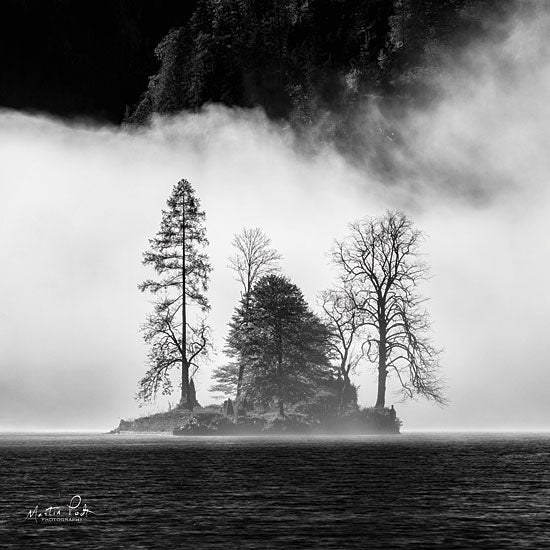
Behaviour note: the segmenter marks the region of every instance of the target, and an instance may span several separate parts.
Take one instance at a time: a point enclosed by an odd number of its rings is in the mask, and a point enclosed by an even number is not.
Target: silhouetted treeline
[[[33,111],[42,111],[63,116],[81,116],[118,123],[124,118],[126,106],[135,104],[148,82],[148,76],[157,70],[154,48],[171,27],[185,24],[194,10],[196,0],[176,2],[172,0],[5,0],[0,6],[0,106]]]
[[[447,55],[460,48],[463,43],[483,34],[488,19],[502,15],[511,2],[488,0],[200,0],[187,24],[171,29],[155,51],[161,65],[131,118],[138,123],[144,121],[152,112],[167,113],[196,109],[208,102],[244,107],[262,106],[269,117],[287,119],[305,123],[317,121],[323,113],[343,113],[369,95],[383,96],[389,101],[397,99],[399,103],[430,99],[425,77],[439,70],[441,50]]]
[[[168,113],[197,108],[209,102],[245,107],[262,106],[270,117],[302,123],[317,122],[326,112],[343,116],[367,95],[377,95],[391,104],[429,99],[425,76],[438,71],[442,47],[447,53],[459,50],[462,44],[486,33],[488,20],[501,19],[517,4],[514,0],[186,0],[182,2],[163,0],[6,0],[0,7],[0,107],[44,111],[63,116],[82,116],[119,123],[129,114],[132,121],[142,122],[153,112]],[[330,119],[335,133],[348,129]]]

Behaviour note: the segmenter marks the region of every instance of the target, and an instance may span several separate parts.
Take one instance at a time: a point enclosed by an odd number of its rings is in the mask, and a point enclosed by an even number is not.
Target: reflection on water
[[[260,548],[550,548],[550,479],[549,475],[550,435],[542,434],[428,434],[345,438],[275,439],[249,438],[179,438],[168,436],[53,435],[0,436],[0,547],[5,548]],[[78,493],[96,514],[80,524],[41,525],[24,519],[30,508],[67,504]]]

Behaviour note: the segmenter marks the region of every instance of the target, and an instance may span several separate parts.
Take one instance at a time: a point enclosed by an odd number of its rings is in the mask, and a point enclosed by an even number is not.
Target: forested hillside
[[[383,104],[395,106],[428,101],[435,91],[426,86],[426,77],[439,71],[443,56],[457,55],[465,44],[487,36],[491,23],[501,21],[521,4],[511,0],[192,0],[179,3],[168,0],[7,0],[0,8],[0,105],[16,109],[42,111],[67,117],[82,116],[102,121],[143,123],[151,114],[195,110],[210,102],[243,107],[262,107],[270,118],[290,120],[296,125],[323,124],[324,134],[348,133],[350,127],[341,120],[352,116],[365,97],[383,98]]]
[[[147,83],[147,77],[157,69],[154,48],[171,27],[185,24],[192,13],[196,2],[192,0],[178,2],[168,0],[4,0],[0,6],[0,106],[27,111],[39,111],[65,117],[84,117],[103,122],[121,123],[128,106],[135,104]]]
[[[480,0],[226,0],[200,0],[189,21],[185,25],[171,29],[155,50],[160,66],[130,120],[142,123],[152,112],[167,113],[197,109],[209,101],[242,107],[262,106],[269,117],[310,124],[326,113],[344,113],[368,96],[383,97],[387,103],[428,101],[432,92],[426,87],[427,78],[439,70],[443,56],[458,54],[463,44],[487,33],[487,23],[504,14],[510,3]]]

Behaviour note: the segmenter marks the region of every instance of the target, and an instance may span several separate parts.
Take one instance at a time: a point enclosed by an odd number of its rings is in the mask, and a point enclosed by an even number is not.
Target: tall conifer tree
[[[189,321],[189,309],[205,314],[210,308],[206,294],[211,268],[208,257],[204,250],[208,242],[206,237],[205,214],[201,209],[193,188],[187,180],[182,180],[175,185],[167,203],[167,209],[163,210],[160,230],[150,242],[150,249],[144,253],[143,264],[156,270],[157,278],[143,281],[139,290],[151,292],[155,298],[153,313],[149,315],[143,328],[145,342],[151,345],[148,357],[149,368],[140,383],[139,399],[150,400],[162,386],[164,394],[172,393],[172,385],[169,374],[173,366],[181,367],[181,406],[191,409],[197,405],[193,377],[198,367],[198,361],[209,349],[209,329],[202,318],[193,323]]]

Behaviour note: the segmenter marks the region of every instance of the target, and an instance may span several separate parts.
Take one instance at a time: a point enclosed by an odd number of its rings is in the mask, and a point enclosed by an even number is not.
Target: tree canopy
[[[261,276],[277,272],[279,268],[278,263],[282,256],[271,245],[271,239],[259,228],[244,228],[241,232],[235,235],[232,242],[234,253],[229,259],[229,266],[235,273],[242,287],[241,296],[241,304],[243,320],[243,325],[246,325],[251,293],[254,286]],[[236,399],[239,400],[243,383],[246,362],[244,357],[240,357],[235,359],[238,371],[236,391]]]
[[[124,119],[142,123],[151,113],[173,113],[215,102],[230,106],[262,107],[269,117],[319,122],[318,112],[342,113],[360,101],[375,96],[395,105],[403,101],[429,101],[432,92],[425,77],[438,73],[442,64],[441,51],[456,56],[464,44],[489,35],[488,21],[501,21],[520,10],[528,10],[538,3],[510,0],[188,0],[179,3],[171,0],[44,0],[29,2],[10,0],[0,6],[0,49],[3,53],[0,102],[2,106],[73,117],[82,116],[119,123]]]
[[[377,365],[378,381],[376,407],[385,407],[387,375],[395,375],[405,397],[421,396],[443,403],[443,386],[439,371],[439,352],[432,344],[429,337],[430,323],[428,313],[423,307],[425,300],[419,293],[419,283],[427,277],[429,272],[428,266],[422,261],[419,250],[422,234],[404,213],[388,211],[380,218],[367,218],[351,224],[348,237],[337,243],[333,253],[333,262],[338,268],[350,309],[358,311],[363,316],[363,323],[369,330],[365,344],[367,357]]]
[[[300,289],[279,272],[278,261],[281,257],[261,228],[246,229],[233,237],[235,252],[229,262],[242,286],[241,298],[229,325],[226,353],[230,361],[215,369],[213,390],[266,407],[277,406],[281,416],[285,416],[285,407],[324,395],[338,405],[339,415],[356,408],[356,391],[350,376],[360,364],[376,364],[377,388],[375,408],[385,410],[388,377],[395,377],[404,398],[424,397],[445,404],[439,360],[440,351],[430,341],[430,320],[420,290],[420,283],[429,277],[429,269],[420,252],[422,234],[404,213],[397,211],[388,211],[380,217],[368,217],[351,224],[347,238],[337,242],[332,252],[332,262],[337,268],[337,284],[318,295],[323,317],[317,316],[309,307]],[[197,404],[193,376],[211,346],[209,330],[203,315],[211,308],[206,294],[211,268],[205,249],[207,243],[204,213],[189,181],[181,180],[174,188],[163,211],[160,230],[150,241],[150,249],[144,253],[144,264],[153,268],[157,276],[142,282],[140,288],[151,292],[155,298],[154,307],[143,328],[145,341],[150,345],[148,370],[141,381],[140,399],[153,398],[161,387],[164,393],[172,392],[171,369],[178,366],[182,371],[180,405],[191,409]],[[188,307],[201,315],[189,321]]]
[[[229,354],[237,354],[246,361],[247,367],[243,388],[245,396],[265,405],[276,403],[283,417],[285,405],[295,403],[310,396],[329,375],[329,333],[325,325],[309,308],[300,290],[284,276],[271,274],[261,278],[251,292],[249,308],[245,318],[242,308],[236,312],[231,322],[228,340]]]
[[[192,377],[199,365],[199,361],[209,348],[209,329],[202,317],[189,323],[188,306],[193,306],[202,313],[208,312],[210,305],[206,294],[211,268],[205,248],[208,243],[206,236],[205,215],[190,183],[186,180],[182,180],[175,185],[167,202],[167,209],[163,210],[160,229],[155,237],[149,240],[150,249],[144,253],[143,264],[153,268],[157,277],[144,281],[140,286],[141,291],[150,291],[155,297],[153,312],[147,317],[143,330],[145,340],[150,346],[148,360],[149,368],[140,383],[139,399],[146,400],[153,398],[161,387],[164,393],[172,393],[172,384],[169,374],[173,367],[180,367],[182,372],[181,389],[181,404],[191,408],[196,404]]]

